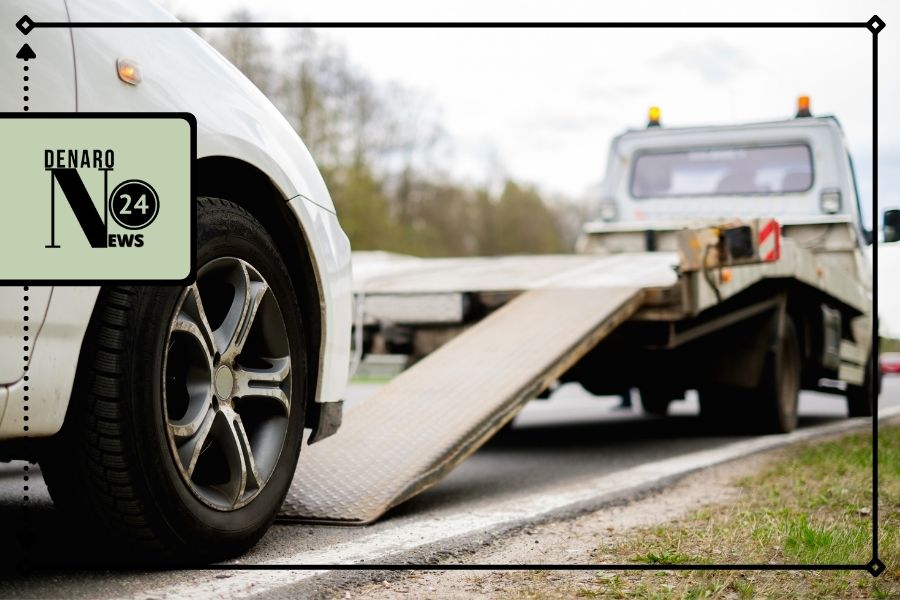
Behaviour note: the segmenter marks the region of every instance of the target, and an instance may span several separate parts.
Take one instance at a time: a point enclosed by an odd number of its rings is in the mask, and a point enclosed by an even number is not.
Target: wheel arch
[[[315,425],[316,391],[323,349],[322,298],[321,281],[314,262],[314,252],[308,236],[291,210],[284,195],[267,175],[255,166],[236,158],[221,156],[210,156],[198,159],[194,185],[196,195],[222,198],[234,202],[252,214],[261,223],[272,238],[288,269],[297,297],[306,331],[308,361],[306,426]]]

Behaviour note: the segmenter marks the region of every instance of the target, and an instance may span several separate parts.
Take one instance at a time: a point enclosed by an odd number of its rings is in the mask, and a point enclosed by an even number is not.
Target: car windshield
[[[789,145],[740,147],[701,148],[661,152],[648,152],[640,154],[635,159],[630,192],[634,198],[653,198],[697,196],[767,194],[807,191],[812,185],[812,161],[809,146],[802,144]]]

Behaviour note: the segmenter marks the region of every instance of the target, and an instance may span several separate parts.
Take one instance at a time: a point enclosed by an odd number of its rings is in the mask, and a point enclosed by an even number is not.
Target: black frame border
[[[158,29],[191,28],[249,28],[272,29],[297,28],[347,28],[510,29],[560,28],[587,29],[661,29],[766,29],[867,28],[872,34],[872,145],[872,212],[874,241],[872,245],[873,293],[873,324],[872,353],[875,369],[878,364],[878,246],[877,235],[878,211],[878,35],[885,27],[884,21],[875,14],[866,22],[843,21],[839,22],[767,22],[763,21],[743,22],[659,22],[645,21],[623,22],[536,21],[532,22],[484,21],[432,22],[428,21],[306,22],[299,21],[249,22],[208,21],[196,22],[35,22],[25,15],[16,25],[25,36],[34,28],[135,28]],[[864,564],[611,564],[441,564],[366,563],[358,564],[221,564],[198,567],[194,565],[165,565],[169,570],[210,571],[351,570],[368,571],[401,570],[411,571],[434,570],[511,571],[524,570],[615,570],[656,571],[663,570],[684,571],[693,570],[764,571],[787,570],[809,571],[818,570],[865,570],[875,578],[887,569],[878,556],[878,399],[876,394],[873,404],[872,435],[872,559]],[[38,568],[85,569],[84,565],[42,565]],[[89,566],[93,569],[123,570],[114,566]],[[196,158],[196,138],[194,134],[194,156]]]

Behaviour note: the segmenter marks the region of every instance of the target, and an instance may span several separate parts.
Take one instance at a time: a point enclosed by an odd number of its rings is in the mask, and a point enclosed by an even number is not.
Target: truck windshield
[[[631,183],[631,193],[634,198],[654,198],[696,196],[769,194],[807,191],[812,185],[812,160],[809,146],[802,144],[791,145],[703,148],[641,153],[635,159]]]

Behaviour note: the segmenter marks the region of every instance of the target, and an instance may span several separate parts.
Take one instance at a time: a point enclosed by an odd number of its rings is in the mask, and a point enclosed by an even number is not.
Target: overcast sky
[[[872,131],[871,34],[865,29],[745,30],[654,29],[445,30],[319,29],[320,36],[342,43],[351,61],[377,81],[400,83],[432,101],[453,144],[447,169],[474,181],[483,181],[498,164],[511,176],[537,184],[542,190],[580,197],[602,178],[609,139],[627,127],[643,127],[649,105],[660,105],[664,125],[718,124],[791,117],[797,94],[810,94],[814,114],[834,114],[841,120],[857,169],[865,204],[871,207]],[[900,4],[891,1],[801,2],[757,0],[750,2],[606,2],[553,0],[422,2],[418,0],[335,0],[297,3],[269,0],[159,0],[164,7],[195,20],[220,20],[239,8],[249,8],[257,20],[330,21],[509,20],[528,21],[743,20],[772,21],[828,20],[865,22],[876,13],[888,24],[879,40],[879,113],[880,203],[883,208],[900,204]],[[886,327],[900,336],[900,250],[882,248],[881,311]],[[269,32],[273,44],[289,33]]]

